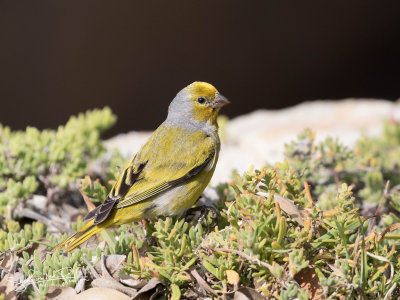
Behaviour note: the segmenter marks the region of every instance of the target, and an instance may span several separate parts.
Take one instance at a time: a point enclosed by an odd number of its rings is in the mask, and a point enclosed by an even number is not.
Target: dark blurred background
[[[274,109],[290,106],[306,100],[323,99],[339,99],[347,97],[370,97],[396,100],[400,95],[400,1],[305,1],[236,1],[232,0],[132,1],[74,1],[68,0],[30,1],[0,0],[0,122],[18,130],[30,125],[42,128],[53,128],[65,122],[70,115],[96,107],[110,106],[118,116],[118,123],[107,136],[126,131],[154,129],[165,118],[168,104],[179,90],[193,81],[200,80],[212,83],[233,102],[223,112],[232,117],[261,108]]]

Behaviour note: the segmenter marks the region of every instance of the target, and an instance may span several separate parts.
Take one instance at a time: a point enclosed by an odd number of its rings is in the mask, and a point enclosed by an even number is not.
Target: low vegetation
[[[275,165],[255,166],[243,174],[233,173],[231,181],[217,187],[219,199],[215,204],[220,213],[215,224],[211,212],[201,225],[196,218],[162,218],[135,223],[104,231],[92,242],[67,254],[50,251],[57,243],[66,238],[67,233],[83,226],[81,218],[87,211],[86,206],[98,203],[104,199],[114,180],[118,165],[123,165],[126,159],[117,153],[106,154],[99,135],[116,121],[109,109],[105,108],[71,118],[66,125],[54,130],[41,131],[30,127],[23,131],[13,131],[0,125],[0,235],[1,267],[0,297],[43,298],[59,287],[70,287],[73,293],[100,286],[116,289],[133,298],[156,295],[165,299],[196,299],[204,297],[232,299],[236,293],[251,299],[369,299],[398,299],[400,295],[400,261],[398,240],[400,236],[400,124],[387,121],[382,136],[373,138],[361,137],[354,149],[348,149],[337,140],[330,138],[316,144],[314,131],[306,130],[286,146],[284,161]],[[86,205],[80,194],[87,196]]]

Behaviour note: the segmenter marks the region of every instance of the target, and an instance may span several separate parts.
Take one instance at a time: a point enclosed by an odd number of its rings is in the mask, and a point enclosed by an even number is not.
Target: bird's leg
[[[199,206],[200,210],[201,210],[201,214],[198,220],[198,222],[202,224],[205,217],[207,216],[208,212],[211,212],[213,216],[212,215],[213,223],[217,225],[218,213],[217,209],[213,206],[201,205],[203,206]]]
[[[211,211],[213,215],[213,221],[216,225],[217,224],[218,212],[216,208],[212,206],[205,205],[201,205],[196,207],[190,208],[188,209],[185,214],[185,219],[187,219],[187,217],[194,214],[194,212],[199,211],[200,211],[200,216],[198,220],[198,223],[202,224],[204,220],[204,219],[207,215],[208,212]]]

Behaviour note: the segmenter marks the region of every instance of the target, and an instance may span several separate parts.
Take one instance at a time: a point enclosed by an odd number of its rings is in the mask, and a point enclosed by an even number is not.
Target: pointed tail
[[[52,251],[64,250],[64,252],[68,252],[72,250],[89,239],[91,237],[99,232],[105,228],[103,226],[99,227],[98,225],[93,225],[94,221],[92,220],[91,220],[81,229],[73,235],[63,242],[62,242],[55,247],[54,247]]]

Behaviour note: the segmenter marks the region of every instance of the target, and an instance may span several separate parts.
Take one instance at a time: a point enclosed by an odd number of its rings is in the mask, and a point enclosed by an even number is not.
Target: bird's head
[[[219,109],[230,102],[222,95],[218,91],[213,85],[205,82],[194,82],[180,91],[170,105],[169,110],[169,115],[180,118],[194,119],[196,121],[203,123],[209,123],[216,124]]]

